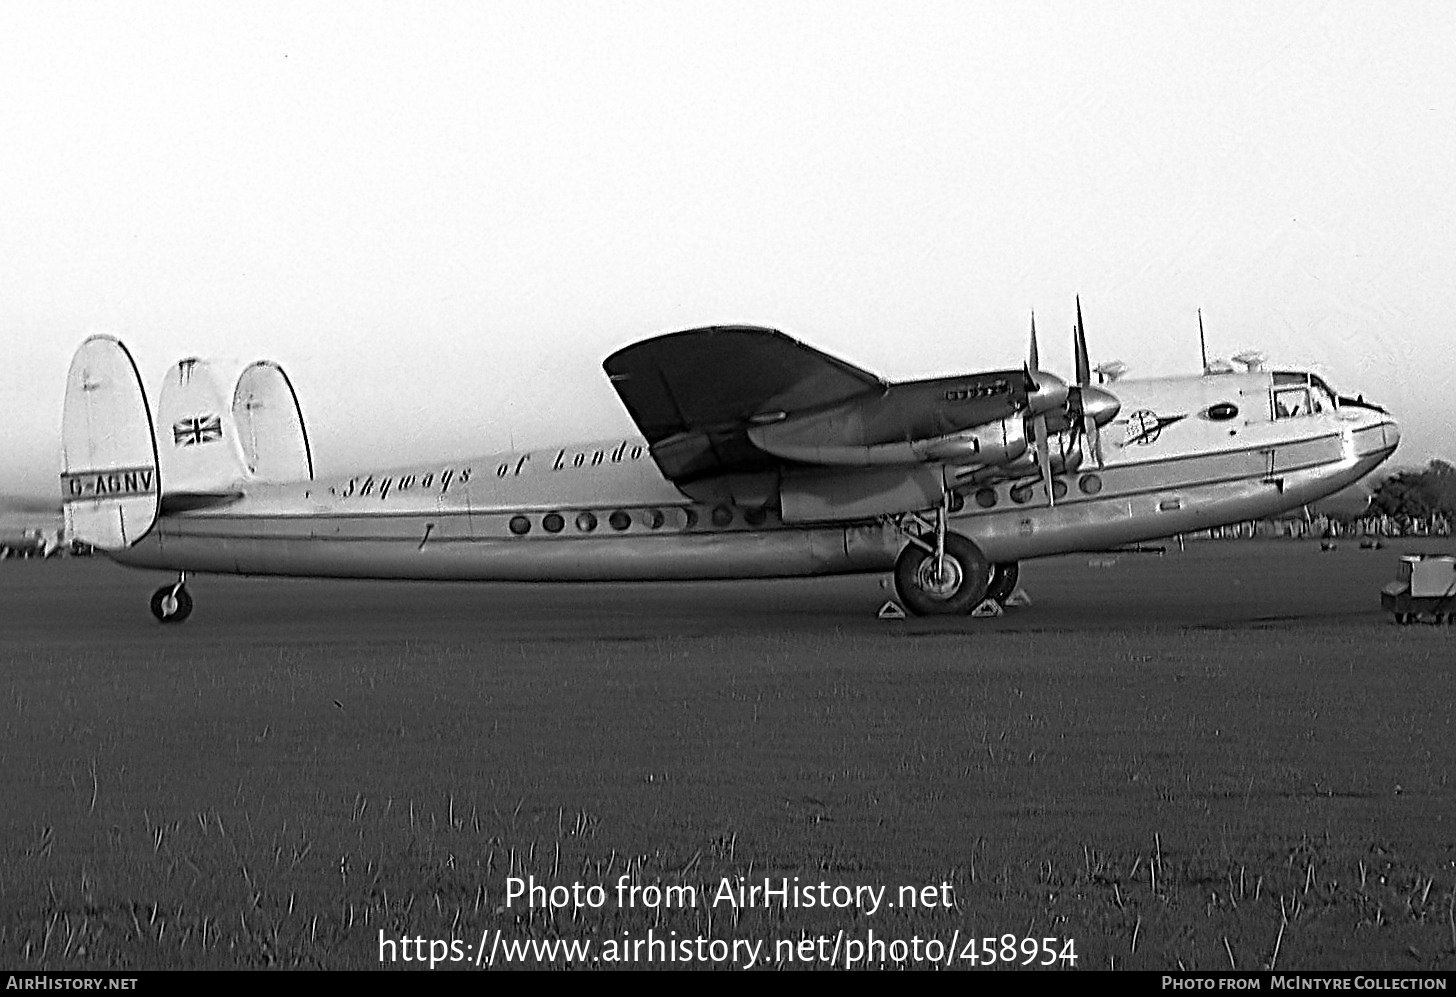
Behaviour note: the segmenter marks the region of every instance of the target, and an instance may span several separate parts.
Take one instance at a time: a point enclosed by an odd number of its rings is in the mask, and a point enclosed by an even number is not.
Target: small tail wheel
[[[943,615],[967,613],[985,599],[991,576],[991,566],[979,548],[970,540],[956,533],[949,532],[945,534],[944,553],[938,571],[935,554],[915,544],[909,544],[900,553],[895,566],[895,585],[902,602],[915,615]]]
[[[179,623],[187,619],[193,609],[193,601],[185,586],[179,583],[164,586],[156,591],[151,598],[150,605],[151,612],[158,621],[164,624]]]
[[[1014,561],[996,564],[992,566],[991,577],[986,597],[999,603],[1003,604],[1015,589],[1019,578],[1019,563]]]

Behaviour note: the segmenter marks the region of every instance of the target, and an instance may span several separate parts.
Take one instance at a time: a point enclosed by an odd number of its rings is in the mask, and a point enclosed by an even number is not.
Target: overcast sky
[[[1279,367],[1310,368],[1393,409],[1405,432],[1398,463],[1456,456],[1456,279],[1456,3],[793,3],[0,3],[0,494],[56,497],[63,380],[72,350],[90,331],[112,331],[130,346],[154,395],[169,364],[186,355],[215,356],[229,377],[258,357],[280,360],[299,390],[321,473],[630,432],[631,425],[598,365],[614,349],[648,335],[704,323],[768,324],[893,379],[1020,364],[1030,309],[1037,309],[1044,367],[1070,371],[1073,294],[1081,293],[1094,362],[1123,359],[1136,377],[1197,372],[1197,308],[1202,308],[1213,355],[1260,349]]]

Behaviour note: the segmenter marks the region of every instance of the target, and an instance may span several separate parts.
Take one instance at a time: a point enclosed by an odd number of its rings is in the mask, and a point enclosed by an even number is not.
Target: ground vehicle
[[[1407,555],[1400,558],[1400,577],[1383,588],[1381,597],[1382,607],[1392,612],[1396,623],[1404,625],[1409,623],[1426,621],[1456,625],[1456,558],[1447,556]]]

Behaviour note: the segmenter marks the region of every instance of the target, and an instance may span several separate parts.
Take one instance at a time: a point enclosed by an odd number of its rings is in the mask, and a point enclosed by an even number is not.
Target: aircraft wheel
[[[946,533],[942,570],[937,573],[934,554],[914,544],[907,545],[901,552],[896,562],[895,577],[896,590],[905,606],[915,615],[941,615],[967,613],[985,599],[991,576],[991,566],[979,548],[967,538],[955,533]]]
[[[1019,578],[1019,562],[1006,562],[992,565],[990,581],[986,597],[1002,604],[1015,589]]]
[[[153,595],[150,602],[151,612],[158,621],[165,624],[182,622],[191,614],[193,602],[185,587],[181,585],[167,585],[157,590]]]

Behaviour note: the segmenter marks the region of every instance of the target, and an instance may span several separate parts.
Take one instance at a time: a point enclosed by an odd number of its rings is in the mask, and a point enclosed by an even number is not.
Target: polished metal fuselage
[[[242,497],[230,504],[162,515],[140,543],[110,556],[129,565],[185,571],[300,576],[458,580],[569,581],[781,577],[888,571],[906,540],[890,520],[786,525],[771,506],[760,509],[694,503],[661,476],[644,441],[621,438],[295,484],[241,486]],[[1050,503],[1038,476],[985,484],[956,495],[949,527],[972,539],[995,563],[1112,547],[1279,514],[1332,494],[1369,473],[1393,452],[1400,436],[1394,419],[1372,407],[1346,406],[1296,418],[1275,418],[1269,373],[1251,373],[1117,383],[1122,413],[1102,431],[1103,466],[1084,460],[1079,471],[1056,478]]]

